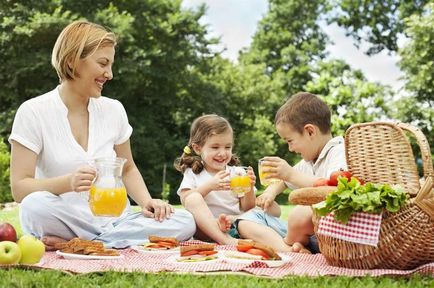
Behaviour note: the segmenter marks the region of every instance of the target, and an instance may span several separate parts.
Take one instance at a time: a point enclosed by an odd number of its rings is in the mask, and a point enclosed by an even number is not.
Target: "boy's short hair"
[[[52,66],[55,68],[61,82],[64,80],[72,80],[76,78],[75,69],[80,59],[83,59],[95,52],[99,47],[116,46],[116,38],[115,34],[104,27],[100,25],[83,20],[79,20],[71,23],[63,29],[57,39],[52,52]]]
[[[276,125],[280,123],[290,124],[294,129],[302,134],[305,124],[312,124],[317,126],[323,134],[331,132],[331,113],[327,104],[316,95],[306,92],[298,92],[292,96],[280,107],[275,116],[275,123]]]

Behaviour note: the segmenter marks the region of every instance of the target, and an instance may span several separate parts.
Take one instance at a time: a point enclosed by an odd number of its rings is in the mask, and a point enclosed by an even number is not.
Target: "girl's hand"
[[[222,171],[217,172],[214,176],[210,181],[211,190],[230,190],[230,184],[229,177],[230,173],[226,171],[222,170]]]
[[[263,162],[262,163],[262,167],[263,165],[262,172],[267,173],[266,178],[273,178],[282,179],[280,180],[291,182],[290,180],[293,169],[293,167],[288,164],[285,160],[279,157],[265,157]]]
[[[274,197],[268,193],[263,193],[256,198],[256,205],[266,212],[267,212],[268,208],[271,207],[272,204],[275,199],[275,197]]]
[[[166,219],[170,218],[170,217],[175,211],[173,207],[168,203],[160,199],[151,199],[142,209],[144,216],[149,218],[153,218],[157,221],[161,222]]]
[[[89,166],[82,166],[75,171],[71,174],[70,183],[72,191],[79,192],[84,192],[89,190],[94,179],[95,179],[96,175],[96,171],[93,167]]]
[[[247,170],[247,174],[249,177],[250,178],[252,187],[255,186],[256,182],[256,176],[255,176],[253,168],[250,165]]]

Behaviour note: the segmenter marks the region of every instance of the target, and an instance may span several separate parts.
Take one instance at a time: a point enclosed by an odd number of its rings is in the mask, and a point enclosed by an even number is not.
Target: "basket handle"
[[[404,123],[400,122],[396,124],[402,129],[408,131],[414,135],[420,148],[423,165],[423,170],[425,181],[418,193],[414,201],[417,206],[418,206],[434,220],[434,175],[432,159],[429,144],[424,134],[417,128],[411,125]]]
[[[421,189],[418,193],[414,201],[416,201],[414,203],[418,206],[433,219],[434,219],[434,177],[432,176],[428,176],[425,180],[425,182]]]
[[[399,122],[398,121],[397,126],[404,130],[408,131],[414,135],[418,144],[420,148],[423,165],[423,168],[424,178],[427,179],[429,175],[434,176],[433,165],[429,144],[424,134],[417,128],[411,125],[406,123]]]

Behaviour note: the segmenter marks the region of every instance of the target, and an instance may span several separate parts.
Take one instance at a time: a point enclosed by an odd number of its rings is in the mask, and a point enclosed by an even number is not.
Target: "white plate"
[[[162,254],[179,253],[180,248],[178,247],[177,247],[170,249],[151,250],[145,249],[143,245],[139,245],[141,246],[132,246],[131,248],[141,253],[150,254]]]
[[[223,254],[223,260],[226,262],[231,263],[244,264],[248,265],[254,262],[261,262],[267,264],[267,266],[273,268],[275,267],[279,267],[291,261],[291,257],[287,255],[278,253],[278,255],[283,259],[279,260],[262,260],[244,259],[228,257],[225,255],[227,254]]]
[[[110,256],[90,255],[84,255],[80,254],[66,253],[62,252],[59,250],[57,250],[56,253],[57,255],[61,256],[66,259],[71,259],[90,260],[110,260],[119,259],[124,257],[123,255],[115,256]]]
[[[217,254],[213,254],[217,256],[217,258],[215,259],[203,261],[191,262],[187,262],[177,261],[177,260],[180,256],[179,254],[173,255],[166,259],[167,262],[171,263],[182,264],[180,265],[191,264],[199,265],[203,264],[214,263],[222,260],[221,259],[222,256],[219,251]]]

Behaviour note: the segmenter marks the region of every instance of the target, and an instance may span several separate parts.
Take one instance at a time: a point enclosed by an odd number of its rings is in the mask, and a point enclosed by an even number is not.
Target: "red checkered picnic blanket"
[[[246,272],[251,274],[276,278],[280,278],[289,275],[306,275],[310,276],[333,275],[361,276],[368,275],[374,276],[391,275],[408,275],[417,273],[434,275],[434,262],[424,265],[412,270],[395,270],[385,269],[363,270],[334,267],[327,264],[325,258],[320,254],[313,255],[294,253],[285,253],[291,257],[291,261],[279,267],[274,268],[270,268],[263,264],[258,262],[254,262],[250,264],[228,263],[222,260],[211,262],[179,263],[167,261],[172,256],[169,254],[144,254],[132,249],[119,250],[124,257],[116,260],[68,260],[61,257],[54,252],[47,252],[41,261],[36,267],[60,270],[75,273],[87,273],[105,271],[119,271],[128,272],[139,271],[147,273],[152,273],[165,271],[182,272],[190,273],[193,272],[201,272],[206,273],[219,271],[224,273],[239,272]],[[235,246],[223,245],[219,245],[216,250],[235,250]],[[201,243],[198,241],[189,241],[181,244],[188,245]]]
[[[333,212],[320,219],[319,225],[317,233],[328,236],[347,241],[374,246],[377,246],[379,239],[381,220],[381,214],[376,214],[357,212],[352,215],[347,223],[343,224],[335,220]]]

